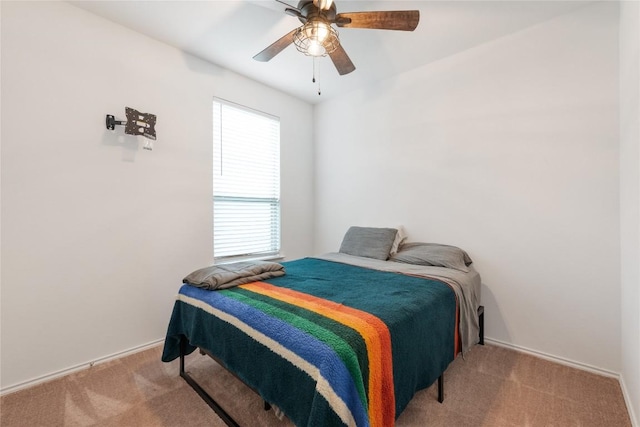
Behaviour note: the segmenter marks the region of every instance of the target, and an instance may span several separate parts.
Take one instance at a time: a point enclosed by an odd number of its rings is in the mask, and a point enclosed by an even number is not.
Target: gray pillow
[[[396,237],[397,229],[391,228],[384,228],[362,227],[352,226],[348,230],[343,239],[339,252],[356,256],[385,260],[389,258],[390,251]]]
[[[468,266],[473,262],[465,251],[457,247],[453,246],[431,243],[406,243],[400,247],[399,251],[389,260],[393,261],[410,264],[429,266],[434,266],[445,267],[465,272],[469,272]]]

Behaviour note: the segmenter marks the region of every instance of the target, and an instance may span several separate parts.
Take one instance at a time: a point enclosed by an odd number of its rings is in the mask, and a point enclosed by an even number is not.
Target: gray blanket
[[[211,290],[224,289],[244,284],[267,279],[284,275],[285,273],[284,267],[279,263],[264,261],[246,261],[227,264],[217,265],[207,267],[194,271],[183,279],[183,283],[187,283],[194,286]]]

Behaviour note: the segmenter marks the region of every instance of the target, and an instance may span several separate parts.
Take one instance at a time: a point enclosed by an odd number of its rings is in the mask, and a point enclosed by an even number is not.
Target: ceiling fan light
[[[314,39],[321,43],[326,39],[330,31],[328,27],[330,26],[326,25],[320,24],[318,25],[314,25],[310,26],[312,30],[310,31],[309,38]]]
[[[298,51],[310,56],[325,56],[331,53],[337,49],[339,42],[338,32],[325,20],[319,17],[311,18],[293,34],[294,43]]]
[[[312,56],[324,56],[328,53],[326,53],[326,49],[321,44],[311,40],[307,48],[307,53]]]

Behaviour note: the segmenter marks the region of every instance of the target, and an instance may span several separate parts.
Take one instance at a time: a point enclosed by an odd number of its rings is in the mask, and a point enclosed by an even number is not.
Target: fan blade
[[[298,9],[286,8],[285,11],[286,14],[292,16],[300,18],[298,19],[306,20],[306,19]]]
[[[266,62],[270,60],[291,44],[294,42],[293,36],[297,28],[295,28],[290,32],[285,35],[275,42],[253,57],[256,61]]]
[[[341,45],[338,45],[337,49],[332,52],[329,55],[340,75],[344,75],[349,73],[355,70],[355,65],[354,65]]]
[[[285,1],[279,0],[272,1],[258,0],[244,0],[249,3],[260,7],[266,9],[279,13],[281,13],[287,8],[297,9],[296,5],[292,5]]]
[[[419,10],[413,10],[411,11],[389,11],[340,13],[335,17],[335,22],[338,27],[351,28],[384,29],[391,30],[413,31],[417,26],[419,22]]]
[[[288,8],[286,9],[295,9],[299,11],[300,10],[296,7],[292,5],[291,5],[285,1],[281,0],[276,0],[276,2],[280,3],[285,6]],[[254,1],[256,0],[253,0]]]

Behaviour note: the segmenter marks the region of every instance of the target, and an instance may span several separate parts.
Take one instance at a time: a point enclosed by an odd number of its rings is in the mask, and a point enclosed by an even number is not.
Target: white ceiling
[[[360,29],[338,29],[341,42],[356,67],[356,71],[340,77],[328,57],[318,60],[318,73],[323,95],[317,95],[317,85],[312,83],[313,61],[290,46],[270,61],[265,63],[252,60],[253,56],[291,30],[301,25],[298,19],[284,13],[284,5],[275,0],[218,0],[214,1],[70,1],[74,5],[173,46],[203,59],[281,90],[311,103],[317,103],[340,94],[412,69],[531,26],[586,5],[590,1],[451,1],[427,1],[423,0],[403,1],[335,0],[339,12],[379,10],[420,10],[420,22],[415,32]],[[285,0],[296,7],[297,1]]]

